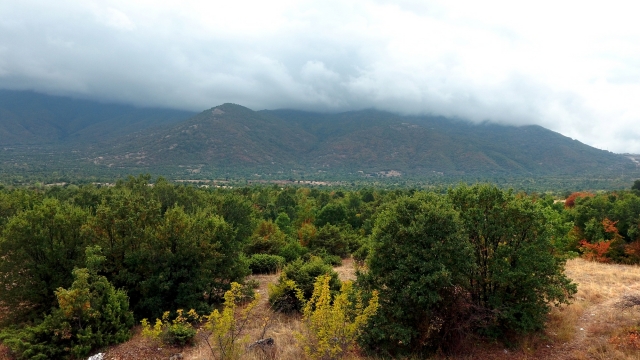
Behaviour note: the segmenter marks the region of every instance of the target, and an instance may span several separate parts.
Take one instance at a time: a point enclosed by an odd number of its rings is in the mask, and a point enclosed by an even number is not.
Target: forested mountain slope
[[[213,176],[217,174],[273,176],[277,174],[305,174],[309,176],[321,172],[327,176],[470,176],[490,177],[501,176],[591,176],[599,173],[611,177],[638,172],[640,167],[627,157],[591,147],[539,126],[509,126],[486,123],[479,124],[433,116],[404,116],[377,110],[364,110],[332,114],[285,110],[269,110],[255,111],[236,104],[223,104],[194,115],[185,111],[162,109],[143,109],[125,105],[109,104],[24,92],[0,90],[0,165],[6,173],[18,169],[30,172],[65,171],[107,174],[116,170],[120,173],[147,171],[168,175],[201,173]]]
[[[164,166],[179,164],[187,166],[251,168],[286,170],[294,168],[309,170],[370,173],[396,171],[405,174],[509,174],[532,175],[597,173],[635,168],[635,164],[623,156],[594,148],[538,126],[508,126],[485,123],[479,124],[428,116],[403,116],[376,110],[367,110],[334,114],[322,114],[288,110],[264,111],[256,112],[238,105],[224,104],[205,111],[182,123],[151,133],[141,131],[125,141],[120,141],[103,154],[103,163],[126,165],[134,162],[148,166]]]

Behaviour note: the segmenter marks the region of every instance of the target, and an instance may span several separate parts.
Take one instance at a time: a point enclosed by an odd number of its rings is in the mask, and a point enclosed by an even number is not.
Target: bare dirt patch
[[[156,341],[145,338],[141,334],[141,329],[138,325],[134,330],[133,337],[129,341],[109,348],[105,353],[104,360],[129,360],[138,359],[161,360],[169,359],[170,357],[183,352],[183,348],[165,346]]]
[[[356,279],[355,270],[356,272],[355,263],[352,258],[342,259],[342,264],[339,266],[333,268],[338,274],[341,281],[353,281]]]

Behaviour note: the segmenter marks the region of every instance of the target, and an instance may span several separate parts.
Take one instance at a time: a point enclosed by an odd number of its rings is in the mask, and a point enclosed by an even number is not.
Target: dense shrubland
[[[193,314],[213,314],[233,288],[234,297],[248,274],[281,272],[278,282],[270,288],[269,300],[275,311],[302,312],[311,321],[320,298],[354,304],[356,293],[366,305],[375,293],[376,307],[357,321],[354,310],[338,315],[324,302],[323,311],[359,324],[354,333],[363,349],[383,355],[436,351],[453,351],[468,333],[491,338],[509,339],[541,329],[551,306],[568,302],[576,287],[562,274],[565,259],[580,254],[597,261],[640,262],[640,198],[637,190],[595,195],[577,194],[565,208],[548,196],[517,194],[488,185],[459,186],[444,193],[427,193],[422,191],[372,189],[350,190],[268,186],[231,189],[197,188],[139,176],[106,188],[90,185],[27,189],[0,189],[0,305],[12,313],[5,317],[0,339],[19,357],[33,359],[53,357],[79,357],[105,345],[126,340],[133,320],[160,318],[166,324],[180,324],[178,309],[193,309]],[[355,284],[342,285],[331,267],[352,254],[362,265]],[[195,334],[186,324],[178,330],[178,343],[187,343],[186,335]],[[65,328],[62,338],[46,335],[59,332]],[[252,296],[244,285],[242,299]]]

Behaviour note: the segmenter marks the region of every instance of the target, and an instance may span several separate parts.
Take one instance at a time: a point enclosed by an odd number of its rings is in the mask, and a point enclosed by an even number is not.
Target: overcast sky
[[[23,89],[145,106],[161,106],[199,111],[230,101],[256,110],[282,108],[330,111],[376,108],[409,114],[431,114],[511,124],[538,124],[593,146],[615,152],[640,152],[640,6],[631,1],[542,1],[369,1],[365,0],[279,1],[206,1],[23,0],[0,2],[0,89]]]

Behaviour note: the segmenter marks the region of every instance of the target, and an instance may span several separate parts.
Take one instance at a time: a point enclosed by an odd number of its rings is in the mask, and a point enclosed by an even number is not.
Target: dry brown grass
[[[607,264],[586,261],[581,258],[567,261],[566,274],[578,284],[578,291],[572,304],[555,309],[551,312],[547,326],[547,334],[557,349],[549,358],[574,359],[640,359],[640,353],[637,349],[627,346],[623,340],[621,344],[611,343],[616,336],[627,337],[629,329],[640,324],[640,311],[636,308],[620,309],[617,305],[625,294],[640,294],[640,267],[636,266]]]

